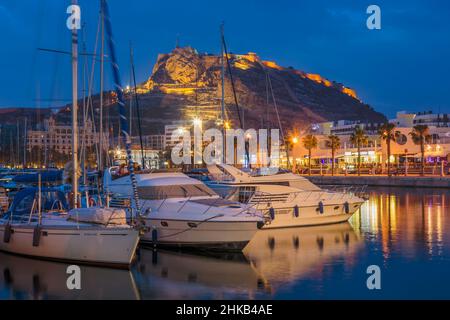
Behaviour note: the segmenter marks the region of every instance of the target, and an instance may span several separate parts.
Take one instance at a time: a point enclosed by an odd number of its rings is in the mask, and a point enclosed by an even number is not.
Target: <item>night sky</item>
[[[197,1],[165,0],[109,0],[123,83],[129,84],[129,42],[133,42],[138,83],[144,81],[150,74],[158,53],[166,53],[174,48],[178,34],[181,46],[191,45],[201,52],[219,53],[219,27],[221,21],[225,21],[225,33],[230,51],[236,53],[256,52],[262,59],[275,61],[282,66],[289,66],[312,73],[316,73],[355,89],[362,100],[390,117],[398,110],[450,112],[450,1],[400,0],[353,1],[283,0],[272,1],[256,0],[226,1],[204,0]],[[35,48],[42,47],[70,51],[70,32],[66,27],[66,7],[70,4],[70,0],[0,0],[0,26],[1,30],[0,63],[0,107],[17,107],[58,106],[71,99],[70,56],[39,52]],[[87,51],[93,52],[96,33],[99,5],[96,0],[79,0],[85,25]],[[371,4],[380,5],[382,13],[382,30],[368,30],[366,26],[366,8]],[[106,86],[111,89],[111,80],[106,80]],[[108,65],[106,78],[111,79]]]

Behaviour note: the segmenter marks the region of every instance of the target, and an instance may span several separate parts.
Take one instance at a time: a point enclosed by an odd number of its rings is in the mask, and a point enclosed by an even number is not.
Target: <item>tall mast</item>
[[[78,207],[78,116],[77,118],[78,108],[77,102],[78,98],[77,96],[78,66],[78,39],[77,28],[74,26],[72,30],[72,98],[73,96],[72,103],[72,162],[73,164],[72,181],[73,203],[75,208]],[[77,0],[72,0],[72,5],[77,5]]]
[[[100,104],[99,127],[99,144],[100,148],[99,157],[99,165],[98,169],[103,171],[103,158],[104,152],[103,129],[103,93],[104,87],[103,89],[104,83],[104,12],[102,3],[100,3],[101,35],[101,43],[100,66]]]
[[[82,81],[83,108],[83,115],[82,120],[83,126],[82,143],[81,141],[82,149],[82,161],[83,185],[86,186],[87,184],[87,169],[86,156],[87,140],[86,123],[88,118],[87,113],[86,89],[86,77],[87,59],[87,55],[85,55],[83,64]],[[82,36],[82,52],[86,53],[85,30],[85,26],[83,23]]]
[[[130,173],[130,178],[133,191],[133,196],[137,213],[140,214],[140,207],[136,176],[135,177],[131,149],[131,141],[129,133],[128,123],[126,115],[126,111],[119,69],[117,61],[112,32],[112,29],[107,2],[106,0],[101,0],[105,19],[105,29],[108,41],[109,57],[111,64],[112,71],[114,82],[115,91],[117,95],[119,110],[119,121],[122,139],[123,139],[126,149],[128,164],[128,169]]]

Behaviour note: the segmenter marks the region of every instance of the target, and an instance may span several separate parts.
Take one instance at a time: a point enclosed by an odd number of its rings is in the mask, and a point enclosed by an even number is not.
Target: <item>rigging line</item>
[[[104,15],[104,21],[107,38],[108,47],[112,62],[111,67],[113,75],[115,91],[117,95],[122,136],[125,144],[128,162],[128,171],[129,171],[137,215],[138,217],[141,211],[140,208],[136,177],[134,171],[131,148],[131,141],[128,129],[128,122],[126,116],[126,112],[124,100],[122,84],[116,57],[115,45],[112,32],[112,26],[109,13],[109,8],[106,0],[101,0],[102,7]]]
[[[290,167],[289,152],[289,146],[286,140],[285,139],[284,131],[282,126],[279,114],[278,108],[275,97],[272,85],[271,79],[269,73],[268,76],[268,80],[273,102],[274,102],[274,107],[276,112],[277,118],[278,123],[282,139],[283,142],[285,146],[286,156],[287,162],[287,166]]]
[[[274,94],[274,93],[270,76],[268,74],[268,81],[271,93],[272,99],[274,104],[274,108],[276,112],[277,118],[278,123],[279,127],[282,137],[283,140],[284,138],[284,134],[283,129],[280,118],[277,103]]]
[[[238,115],[240,125],[243,131],[244,129],[245,131],[245,125],[243,120],[241,117],[241,113],[238,101],[233,78],[231,66],[228,55],[228,52],[225,40],[224,34],[223,31],[221,35],[222,39],[223,49],[224,51],[227,63],[228,70],[229,72],[232,89],[235,103]],[[247,142],[245,145],[245,151],[248,164],[250,166],[249,144]]]
[[[55,49],[45,48],[38,47],[37,50],[40,51],[50,52],[54,53],[58,53],[62,54],[71,55],[71,52],[62,50]],[[84,51],[78,54],[81,56],[90,56],[97,57],[95,56],[101,57],[101,55],[97,55],[96,53],[89,53],[85,51],[87,50],[82,50]],[[107,55],[104,55],[104,57],[107,57]]]
[[[290,163],[288,151],[288,145],[286,141],[285,140],[284,133],[279,114],[277,103],[275,97],[271,79],[270,76],[269,71],[263,64],[259,62],[259,63],[263,69],[266,74],[268,84],[271,94],[272,99],[274,104],[274,108],[276,113],[278,124],[283,142],[285,145],[286,150],[287,164],[289,168]]]
[[[241,113],[239,105],[235,88],[234,81],[232,73],[231,66],[228,55],[228,52],[224,36],[222,33],[222,39],[223,47],[226,59],[228,71],[229,71],[230,79],[232,87],[233,94],[238,115],[238,117],[241,128],[245,130],[245,128],[241,117]]]
[[[87,117],[87,112],[86,107],[87,109],[86,98],[86,85],[87,63],[87,58],[85,55],[82,70],[82,93],[83,97],[82,99],[83,109],[82,113],[83,117],[83,127],[81,147],[81,151],[79,161],[82,165],[83,171],[83,184],[86,185],[86,178],[87,180],[86,173],[86,130],[85,126]],[[81,32],[82,48],[85,52],[86,48],[86,44],[85,37],[86,39],[85,28],[86,24],[84,22]]]
[[[94,81],[95,67],[95,62],[97,61],[94,57],[92,60],[90,78],[88,82],[88,110],[90,106],[91,113],[92,123],[94,133],[97,133],[97,131],[94,114],[93,109],[92,93]],[[98,48],[98,44],[100,28],[100,23],[101,19],[99,15],[97,25],[97,29],[94,48],[94,53],[96,53]],[[96,159],[98,160],[100,155],[99,146],[100,142],[101,144],[100,138],[100,134],[98,143],[95,143]]]
[[[130,54],[132,74],[134,89],[134,94],[138,124],[138,131],[140,144],[141,152],[142,165],[142,169],[145,169],[145,163],[143,146],[142,131],[141,125],[140,108],[138,96],[137,92],[137,88],[134,63],[133,49],[130,42]]]

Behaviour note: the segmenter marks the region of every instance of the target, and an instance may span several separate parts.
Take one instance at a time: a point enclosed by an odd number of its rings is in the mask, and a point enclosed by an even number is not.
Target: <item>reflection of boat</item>
[[[253,292],[259,290],[267,290],[269,289],[265,282],[255,271],[242,253],[199,254],[199,251],[191,252],[184,251],[182,252],[163,250],[153,250],[141,249],[139,257],[134,269],[138,270],[139,274],[136,278],[140,277],[144,279],[139,282],[147,282],[149,277],[153,277],[160,278],[167,282],[178,285],[176,288],[170,286],[174,291],[179,290],[183,290],[182,284],[202,286],[212,288],[217,288],[223,290],[232,290],[246,292]]]
[[[223,199],[201,182],[191,178],[181,173],[174,173],[165,172],[161,173],[136,173],[137,189],[145,223],[149,227],[149,231],[145,233],[141,240],[162,245],[202,248],[231,251],[241,251],[263,224],[263,220],[260,214],[250,206]],[[110,204],[112,206],[133,196],[130,181],[130,176],[122,176],[113,178],[117,168],[113,167],[105,172],[104,179],[104,188],[113,195]]]
[[[262,228],[267,229],[271,228],[305,226],[319,225],[344,222],[348,220],[360,207],[364,202],[364,200],[350,193],[334,192],[322,189],[315,185],[305,178],[291,173],[281,172],[277,174],[263,175],[251,175],[229,165],[223,165],[207,166],[211,173],[215,171],[223,175],[227,175],[228,179],[218,179],[214,182],[207,183],[213,189],[225,186],[234,187],[234,191],[226,198],[236,201],[253,205],[257,210],[261,210],[271,221]]]
[[[244,250],[244,254],[250,261],[266,281],[272,285],[280,284],[292,281],[305,276],[309,273],[318,271],[322,263],[339,256],[348,257],[352,255],[362,246],[362,242],[349,223],[345,223],[332,225],[296,228],[271,229],[259,231]]]
[[[66,271],[68,264],[38,260],[34,260],[5,253],[0,253],[0,291],[6,298],[17,299],[139,299],[140,297],[135,284],[134,279],[130,271],[85,266],[81,266],[81,290],[69,290],[66,283],[69,276]]]

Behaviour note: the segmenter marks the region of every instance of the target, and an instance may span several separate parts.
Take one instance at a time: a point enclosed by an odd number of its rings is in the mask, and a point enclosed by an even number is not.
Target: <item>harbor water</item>
[[[369,199],[348,223],[322,226],[259,231],[241,254],[218,254],[170,251],[141,248],[139,256],[130,271],[81,266],[81,290],[71,290],[67,288],[67,264],[30,259],[0,252],[0,299],[251,299],[255,298],[266,299],[450,299],[450,195],[448,189],[371,188]],[[379,266],[381,290],[369,290],[367,286],[367,268],[373,265]]]

